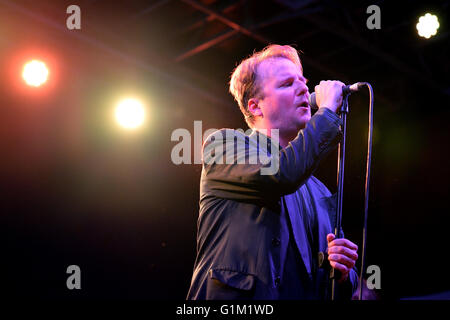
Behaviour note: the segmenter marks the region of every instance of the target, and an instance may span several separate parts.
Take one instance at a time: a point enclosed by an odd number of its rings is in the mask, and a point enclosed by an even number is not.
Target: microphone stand
[[[365,85],[369,90],[369,96],[370,100],[369,105],[369,117],[368,140],[366,166],[365,189],[364,221],[361,260],[361,267],[359,279],[359,290],[358,294],[359,300],[362,300],[363,277],[365,265],[367,238],[367,223],[368,217],[369,195],[370,177],[372,150],[373,128],[373,89],[370,83],[364,82],[362,83],[358,83],[358,88]],[[348,96],[352,93],[349,88],[343,87],[343,101],[340,112],[341,112],[341,118],[343,121],[342,127],[343,137],[338,147],[338,180],[337,203],[335,219],[335,234],[336,238],[341,238],[342,207],[343,199],[344,174],[345,156],[346,130],[347,115],[349,111],[348,104]],[[339,272],[332,267],[330,272],[331,288],[331,300],[335,300],[336,278],[339,277]]]
[[[341,233],[342,207],[343,198],[344,176],[345,156],[346,134],[346,129],[347,115],[349,111],[348,104],[348,96],[350,95],[350,91],[344,92],[342,105],[340,110],[342,122],[342,127],[343,137],[341,141],[338,146],[338,179],[337,204],[335,218],[335,238],[341,238]],[[337,278],[339,272],[332,267],[330,271],[331,287],[331,300],[335,300],[336,276]]]

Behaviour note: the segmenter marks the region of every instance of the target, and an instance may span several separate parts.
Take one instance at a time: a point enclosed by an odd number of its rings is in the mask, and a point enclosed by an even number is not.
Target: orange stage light
[[[23,69],[22,76],[26,83],[30,86],[38,87],[44,84],[48,80],[49,71],[45,64],[41,61],[33,60],[27,63],[26,63]]]

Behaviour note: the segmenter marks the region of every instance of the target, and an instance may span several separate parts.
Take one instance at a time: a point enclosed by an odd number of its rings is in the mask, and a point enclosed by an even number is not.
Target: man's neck
[[[296,135],[292,135],[288,137],[282,135],[281,134],[279,139],[280,141],[280,145],[284,148],[288,146],[289,142],[293,140],[294,138],[295,140]]]

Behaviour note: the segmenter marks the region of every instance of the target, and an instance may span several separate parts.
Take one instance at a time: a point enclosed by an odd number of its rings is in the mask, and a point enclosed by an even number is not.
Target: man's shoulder
[[[205,140],[208,140],[213,137],[218,136],[222,136],[224,137],[228,135],[241,137],[250,136],[254,131],[254,130],[250,128],[245,130],[241,129],[223,128],[216,130],[209,134]]]
[[[245,130],[241,129],[223,128],[214,131],[208,135],[205,139],[204,144],[208,144],[215,141],[215,142],[219,142],[223,143],[228,141],[233,142],[237,140],[238,141],[242,141],[248,139],[254,134],[254,130],[250,129]]]

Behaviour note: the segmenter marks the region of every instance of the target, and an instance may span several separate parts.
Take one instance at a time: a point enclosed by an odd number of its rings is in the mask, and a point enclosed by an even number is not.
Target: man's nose
[[[302,81],[298,81],[297,91],[296,94],[299,95],[303,95],[308,93],[309,94],[308,88],[306,84]]]

